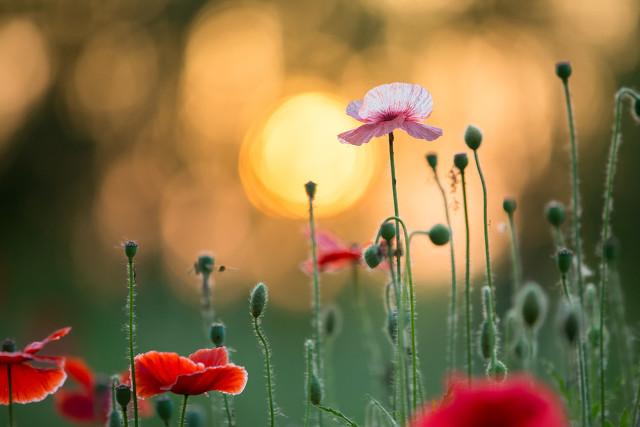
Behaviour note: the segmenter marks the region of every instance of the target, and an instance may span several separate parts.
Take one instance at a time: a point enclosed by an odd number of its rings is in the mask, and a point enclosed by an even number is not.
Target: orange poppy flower
[[[197,395],[213,391],[236,395],[243,391],[247,381],[248,375],[245,369],[229,362],[228,353],[225,347],[220,347],[209,349],[201,349],[192,354],[187,358],[174,353],[152,351],[138,355],[135,359],[136,379],[138,397],[147,398],[170,391],[175,394],[187,396],[192,395]]]
[[[64,370],[65,358],[53,356],[41,356],[37,354],[49,343],[58,340],[68,334],[72,328],[68,327],[56,331],[41,341],[37,341],[28,345],[21,351],[15,351],[15,344],[11,341],[5,341],[0,352],[0,372],[4,373],[0,377],[0,405],[8,405],[10,400],[9,391],[9,372],[11,377],[11,402],[23,404],[41,401],[49,395],[54,393],[63,385],[67,376]],[[37,362],[37,367],[31,364]]]

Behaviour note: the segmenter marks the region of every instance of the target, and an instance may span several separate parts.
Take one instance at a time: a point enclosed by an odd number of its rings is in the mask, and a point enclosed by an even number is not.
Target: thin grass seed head
[[[556,264],[558,269],[560,273],[564,275],[568,273],[572,265],[573,257],[573,252],[567,248],[559,249],[556,255]]]
[[[425,158],[429,166],[435,171],[438,161],[438,157],[436,153],[432,152],[427,154],[426,154]]]
[[[442,224],[435,224],[429,231],[429,237],[432,243],[437,246],[442,246],[449,243],[450,237],[450,231],[448,227]]]
[[[564,82],[566,82],[572,74],[572,68],[570,62],[566,61],[561,61],[557,63],[556,62],[555,71],[557,76]]]
[[[516,211],[517,207],[517,203],[515,199],[509,197],[505,197],[503,201],[503,210],[509,215],[511,215]]]
[[[127,240],[123,245],[124,250],[126,257],[130,260],[134,258],[136,256],[137,252],[139,246],[137,242],[132,240]]]
[[[225,325],[219,322],[211,324],[209,334],[211,342],[217,347],[220,347],[224,345],[226,336],[226,330]]]
[[[548,300],[544,291],[538,283],[534,282],[528,282],[520,291],[517,297],[518,307],[524,326],[533,331],[539,330],[546,316],[548,305]]]
[[[545,210],[545,216],[547,220],[552,226],[557,228],[561,226],[565,222],[566,216],[566,210],[564,204],[558,201],[552,200],[546,205]]]
[[[481,130],[473,125],[469,125],[466,130],[464,136],[464,140],[467,146],[472,150],[477,150],[480,146],[482,142],[483,136]]]
[[[155,407],[156,413],[160,419],[164,422],[168,424],[172,418],[173,412],[173,402],[169,396],[163,395],[155,400]]]
[[[268,301],[268,289],[264,283],[258,283],[251,292],[250,297],[250,312],[254,319],[258,319],[263,313],[265,309],[266,305]]]
[[[455,167],[461,172],[463,172],[468,165],[469,161],[468,159],[468,155],[465,153],[458,153],[454,155],[454,159],[453,162]]]

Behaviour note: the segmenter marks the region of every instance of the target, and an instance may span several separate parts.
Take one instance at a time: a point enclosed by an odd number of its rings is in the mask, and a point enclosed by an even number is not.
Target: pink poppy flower
[[[406,83],[391,83],[378,86],[368,91],[363,100],[352,101],[346,108],[347,114],[364,124],[352,130],[339,134],[338,138],[340,142],[358,146],[368,142],[374,137],[386,135],[396,129],[402,129],[413,137],[430,141],[434,140],[443,135],[442,129],[420,123],[431,115],[433,104],[431,94],[425,89],[419,85]]]
[[[349,246],[346,245],[330,233],[325,231],[317,231],[316,235],[318,264],[319,272],[334,272],[360,263],[362,255],[362,247],[356,244]],[[313,263],[310,258],[302,263],[301,269],[310,276],[313,272]]]

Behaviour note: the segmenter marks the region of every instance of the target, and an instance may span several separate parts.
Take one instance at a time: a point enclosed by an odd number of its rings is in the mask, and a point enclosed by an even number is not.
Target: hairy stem
[[[463,205],[465,225],[465,303],[466,337],[467,375],[467,379],[470,384],[473,370],[472,345],[471,293],[470,272],[470,233],[467,198],[466,182],[464,170],[460,170],[463,196]]]
[[[188,395],[184,395],[183,397],[183,401],[181,410],[180,421],[180,427],[184,427],[185,426],[186,412],[188,399]]]
[[[488,226],[488,206],[487,187],[484,175],[482,171],[477,150],[473,150],[477,170],[480,178],[483,194],[483,216],[484,238],[486,269],[486,276],[487,284],[493,294],[495,291],[493,285],[493,278],[492,274]]]
[[[311,384],[311,377],[313,370],[313,341],[308,339],[305,343],[305,363],[306,367],[305,372],[305,406],[304,423],[304,427],[308,427],[310,418],[311,408],[310,390]]]
[[[511,249],[511,254],[513,281],[513,295],[515,296],[517,292],[522,285],[522,272],[520,252],[519,243],[517,238],[517,234],[515,226],[515,221],[513,212],[509,212],[508,215],[510,233]]]
[[[311,250],[313,269],[313,291],[312,304],[313,318],[312,322],[313,326],[313,331],[315,358],[317,374],[322,381],[323,377],[323,362],[322,345],[321,302],[320,289],[319,272],[317,256],[317,246],[313,199],[309,197],[309,221],[311,244]]]
[[[357,424],[346,416],[341,412],[335,409],[328,407],[320,405],[316,405],[318,408],[334,416],[340,420],[346,425],[353,427],[358,427],[358,424]]]
[[[259,318],[253,316],[253,323],[254,331],[259,340],[260,341],[265,358],[265,367],[267,382],[267,389],[269,413],[269,427],[275,427],[275,414],[274,395],[272,379],[272,372],[270,348],[260,326]]]
[[[128,342],[129,346],[129,360],[131,375],[132,394],[134,426],[138,427],[139,423],[138,410],[137,387],[136,382],[135,357],[136,341],[136,331],[137,333],[135,310],[135,299],[136,277],[134,259],[133,257],[128,257],[127,269],[128,275],[128,290],[129,326]]]

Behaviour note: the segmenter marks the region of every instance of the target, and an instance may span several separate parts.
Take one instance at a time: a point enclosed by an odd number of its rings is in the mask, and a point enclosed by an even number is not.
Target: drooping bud
[[[226,329],[223,323],[213,323],[210,327],[210,338],[212,342],[216,347],[220,347],[224,345],[226,334]]]
[[[573,255],[572,251],[566,248],[563,248],[557,251],[556,260],[557,266],[561,274],[567,274],[571,267],[572,263]]]
[[[559,78],[565,82],[566,82],[571,75],[572,73],[572,69],[571,64],[567,61],[561,61],[556,64],[556,74]]]
[[[564,222],[566,218],[566,210],[564,205],[560,202],[555,200],[548,203],[545,208],[545,215],[548,222],[553,226],[557,228],[561,226]]]
[[[543,322],[547,311],[548,303],[546,295],[540,285],[534,282],[529,282],[521,289],[517,297],[519,310],[524,324],[528,329],[535,331],[539,329]]]
[[[202,253],[198,258],[195,265],[195,269],[197,274],[209,274],[213,273],[214,268],[215,264],[215,259],[211,254],[207,253]]]
[[[116,400],[121,407],[126,408],[131,400],[131,390],[128,385],[123,384],[119,384],[121,385],[116,386],[115,390]]]
[[[323,393],[322,389],[322,385],[319,379],[315,373],[312,373],[309,380],[309,396],[310,400],[313,405],[320,405],[322,402],[322,397]]]
[[[427,154],[426,157],[427,162],[432,169],[434,169],[437,167],[438,159],[437,154],[432,152]]]
[[[462,172],[468,166],[469,160],[468,162],[468,157],[466,153],[458,153],[454,155],[454,166]]]
[[[134,258],[137,254],[138,246],[137,242],[136,242],[132,240],[129,240],[124,243],[124,251],[127,258],[130,259]]]
[[[305,190],[307,195],[310,200],[314,200],[316,192],[317,186],[317,184],[312,181],[308,181],[305,185]]]
[[[332,305],[325,308],[323,314],[323,319],[321,323],[323,327],[324,336],[329,339],[335,338],[338,335],[341,328],[341,315],[339,309],[335,306]]]
[[[620,247],[618,239],[611,235],[604,243],[603,248],[603,255],[605,259],[609,264],[617,260],[620,251]]]
[[[386,222],[381,225],[380,230],[379,232],[381,237],[388,242],[392,240],[395,237],[396,229],[395,225],[391,222]]]
[[[430,229],[429,233],[429,237],[433,244],[440,246],[444,245],[448,243],[450,238],[450,232],[448,227],[442,224],[436,224]]]
[[[560,332],[565,341],[569,346],[573,347],[578,343],[581,329],[582,329],[582,313],[578,304],[567,304],[561,312],[560,321]]]
[[[503,209],[506,213],[510,215],[514,213],[515,212],[517,207],[517,203],[515,199],[507,197],[503,199]]]
[[[376,268],[382,261],[380,252],[380,248],[378,244],[373,244],[365,250],[363,255],[365,262],[369,268]]]
[[[156,412],[159,418],[167,424],[170,422],[173,412],[173,403],[169,396],[163,395],[155,400],[155,406]]]
[[[203,411],[200,407],[196,406],[189,406],[187,409],[185,419],[185,426],[192,427],[203,427],[205,424],[205,416]]]
[[[520,336],[516,342],[513,346],[513,355],[520,360],[527,360],[530,356],[530,345],[528,340],[524,336]]]
[[[481,324],[479,336],[479,348],[481,357],[486,360],[489,360],[493,354],[496,343],[496,332],[494,324],[485,319]]]
[[[508,372],[507,366],[499,360],[490,361],[487,367],[486,371],[486,375],[491,378],[497,381],[503,381],[506,379]]]
[[[252,316],[256,319],[260,317],[263,313],[268,300],[268,289],[264,283],[258,283],[251,292],[250,297],[250,312]]]
[[[6,338],[2,343],[2,347],[1,347],[3,352],[15,352],[17,348],[16,344],[14,340],[9,338]]]
[[[467,146],[471,149],[475,151],[479,148],[482,142],[482,133],[479,128],[472,125],[469,125],[466,130],[464,135],[464,139]]]

